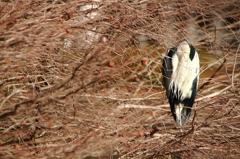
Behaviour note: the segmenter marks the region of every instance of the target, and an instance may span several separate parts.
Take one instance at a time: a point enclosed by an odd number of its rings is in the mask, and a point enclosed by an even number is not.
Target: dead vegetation
[[[0,158],[125,158],[240,158],[240,150],[240,109],[239,101],[240,97],[240,71],[239,52],[240,24],[239,17],[240,4],[238,0],[226,1],[195,1],[175,0],[170,2],[162,1],[91,1],[87,0],[75,1],[60,0],[48,1],[31,1],[0,1],[0,60],[1,64],[0,85],[0,131],[1,137]],[[194,107],[194,112],[189,123],[183,128],[187,135],[179,136],[179,128],[174,124],[161,82],[161,60],[167,49],[176,45],[183,39],[188,39],[198,50],[201,59],[202,71],[197,98]]]

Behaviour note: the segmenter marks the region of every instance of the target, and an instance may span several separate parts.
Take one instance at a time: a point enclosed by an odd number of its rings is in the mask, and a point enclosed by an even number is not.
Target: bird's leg
[[[186,135],[185,134],[185,133],[182,129],[181,127],[180,130],[180,136]]]

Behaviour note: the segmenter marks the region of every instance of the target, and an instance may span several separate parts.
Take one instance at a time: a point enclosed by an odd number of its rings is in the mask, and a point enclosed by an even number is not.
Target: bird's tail
[[[181,126],[182,126],[186,124],[190,115],[191,109],[191,108],[185,106],[181,103],[175,105],[176,121],[180,127]]]

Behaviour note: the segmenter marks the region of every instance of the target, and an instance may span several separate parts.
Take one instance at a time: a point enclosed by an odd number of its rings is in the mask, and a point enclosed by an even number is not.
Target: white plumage
[[[179,47],[169,49],[166,56],[163,61],[163,66],[162,70],[163,78],[163,84],[166,90],[166,92],[170,105],[173,116],[176,122],[182,127],[187,121],[191,113],[191,108],[194,102],[196,94],[198,82],[199,74],[199,60],[198,53],[192,45],[189,45],[187,41],[184,41],[177,46]]]

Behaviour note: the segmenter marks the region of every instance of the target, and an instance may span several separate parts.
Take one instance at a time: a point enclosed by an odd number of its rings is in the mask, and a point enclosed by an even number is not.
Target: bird
[[[179,126],[183,126],[187,123],[189,118],[191,114],[191,109],[193,105],[196,95],[198,85],[200,65],[199,62],[199,57],[197,52],[195,48],[190,44],[189,44],[187,40],[183,40],[177,47],[170,48],[166,53],[166,55],[163,60],[162,67],[162,75],[163,79],[162,83],[166,90],[166,94],[169,102],[172,115],[175,120]],[[181,128],[180,132],[183,130]]]

